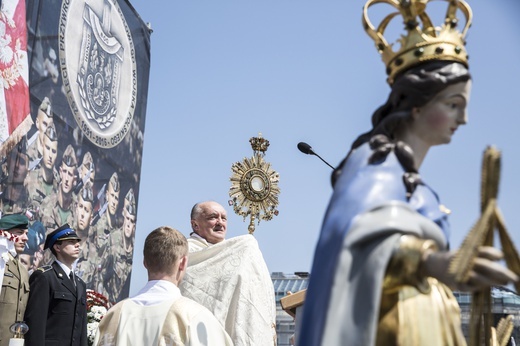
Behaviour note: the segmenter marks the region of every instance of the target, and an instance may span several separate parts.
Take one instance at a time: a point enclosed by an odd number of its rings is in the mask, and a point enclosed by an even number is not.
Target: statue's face
[[[440,92],[429,102],[425,105],[412,110],[413,121],[411,122],[409,130],[413,136],[428,146],[450,143],[452,137],[459,126],[467,123],[467,105],[469,101],[471,85],[471,81],[467,81],[451,85]]]

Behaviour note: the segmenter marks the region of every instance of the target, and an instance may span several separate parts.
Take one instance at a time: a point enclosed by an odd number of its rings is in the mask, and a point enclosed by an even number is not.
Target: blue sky
[[[265,158],[280,175],[280,214],[271,221],[260,223],[255,234],[271,272],[309,271],[323,216],[332,191],[330,184],[331,169],[314,157],[301,154],[295,145],[303,140],[334,166],[339,163],[358,134],[369,129],[371,113],[385,101],[389,91],[383,64],[372,42],[361,27],[361,11],[364,1],[312,0],[201,0],[183,1],[131,0],[144,22],[150,22],[154,31],[151,38],[151,66],[134,261],[130,294],[134,294],[148,281],[142,262],[142,248],[146,235],[158,226],[169,225],[189,236],[190,230],[189,212],[196,202],[211,199],[224,204],[229,214],[228,237],[247,234],[247,224],[227,206],[232,164],[253,155],[248,139],[262,133],[271,143]],[[457,248],[479,215],[479,193],[481,157],[486,145],[496,145],[503,152],[502,175],[499,203],[516,246],[520,247],[520,195],[518,133],[520,126],[520,68],[519,22],[520,3],[509,0],[468,0],[474,12],[473,25],[467,38],[471,72],[474,78],[468,125],[458,129],[451,144],[431,149],[420,170],[423,179],[438,192],[443,203],[452,210],[452,247]]]

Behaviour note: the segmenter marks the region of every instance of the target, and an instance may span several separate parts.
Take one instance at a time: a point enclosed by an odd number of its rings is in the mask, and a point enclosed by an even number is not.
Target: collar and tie
[[[69,273],[69,277],[72,282],[75,287],[76,285],[76,283],[75,283],[73,271],[70,271]]]

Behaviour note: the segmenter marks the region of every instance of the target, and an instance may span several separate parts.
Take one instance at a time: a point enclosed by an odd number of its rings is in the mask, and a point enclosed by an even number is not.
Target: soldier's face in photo
[[[27,254],[24,253],[19,255],[19,260],[22,265],[29,271],[31,268],[31,256],[28,254]]]
[[[33,260],[32,263],[34,268],[36,268],[40,267],[40,265],[43,259],[43,249],[39,249],[39,250],[35,252],[33,256]]]
[[[27,176],[28,170],[28,158],[25,153],[15,152],[14,159],[10,162],[9,171],[10,182],[14,184],[22,184]]]
[[[61,187],[63,192],[66,193],[70,193],[75,183],[76,178],[75,171],[75,167],[70,167],[64,164],[62,164],[60,168]]]
[[[94,184],[95,172],[94,170],[90,171],[89,166],[90,168],[90,164],[89,163],[85,164],[84,163],[80,166],[79,171],[79,176],[82,181],[86,175],[90,172],[89,179],[91,185],[93,186]]]
[[[124,215],[123,228],[125,237],[129,238],[133,236],[135,230],[136,224],[136,216],[131,214],[127,212],[129,211],[124,210]]]
[[[107,194],[108,210],[111,215],[115,215],[115,214],[117,210],[119,199],[119,191],[114,191],[112,184],[109,183]]]
[[[45,136],[45,133],[48,126],[53,123],[53,119],[47,116],[47,115],[44,111],[40,110],[38,110],[38,114],[36,120],[36,126],[39,131],[39,138],[42,143]]]
[[[80,194],[77,202],[76,211],[76,223],[79,230],[83,231],[88,229],[90,225],[92,214],[92,202],[84,201]]]
[[[50,140],[47,136],[44,137],[43,148],[43,158],[42,156],[43,165],[48,169],[52,169],[54,166],[57,156],[57,151],[58,143],[59,142]]]

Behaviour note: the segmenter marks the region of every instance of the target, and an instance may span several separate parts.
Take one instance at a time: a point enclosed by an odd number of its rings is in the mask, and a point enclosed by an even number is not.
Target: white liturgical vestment
[[[246,346],[250,345],[261,346],[273,346],[276,342],[276,312],[273,283],[255,237],[248,235],[235,237],[216,244],[209,244],[202,238],[194,234],[188,240],[190,252],[187,270],[183,281],[179,286],[183,295],[194,300],[208,308],[223,325],[233,341],[235,345]]]
[[[132,345],[187,346],[205,345],[212,346],[224,346],[233,345],[232,341],[221,325],[207,309],[195,302],[182,296],[178,288],[172,282],[160,280],[150,281],[135,297],[124,300],[112,307],[100,323],[98,332],[94,345],[104,346],[109,345],[128,346]]]

